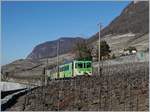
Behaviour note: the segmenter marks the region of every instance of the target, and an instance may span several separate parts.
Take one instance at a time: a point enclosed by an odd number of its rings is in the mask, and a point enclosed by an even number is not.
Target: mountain
[[[149,2],[147,1],[140,1],[136,2],[132,2],[125,8],[123,10],[120,15],[113,20],[110,24],[103,29],[102,28],[101,35],[103,37],[107,35],[116,35],[120,34],[131,33],[143,35],[143,34],[148,33],[149,29]],[[89,40],[89,42],[92,42],[98,39],[98,33],[96,33],[96,34],[92,36]]]
[[[74,37],[76,38],[68,37],[63,37],[59,39],[58,40],[50,41],[37,45],[33,50],[27,57],[27,59],[36,59],[47,58],[51,58],[56,56],[57,54],[57,46],[59,49],[59,55],[67,53],[73,50],[73,48],[76,42],[81,41],[85,40],[84,39],[80,37]]]
[[[101,33],[102,39],[105,39],[109,45],[111,50],[115,55],[125,48],[129,46],[134,46],[139,50],[145,50],[149,48],[149,31],[149,6],[148,1],[141,1],[137,2],[132,2],[122,11],[120,15],[113,20],[108,26],[103,29]],[[60,40],[60,51],[59,49],[60,60],[63,62],[67,60],[72,60],[74,57],[72,50],[73,52],[73,47],[77,41],[81,41],[86,39],[84,39],[79,37],[71,38],[73,37],[64,37],[57,40],[51,41],[50,41],[37,45],[33,50],[27,57],[27,59],[15,61],[7,65],[3,66],[2,67],[2,74],[5,74],[16,77],[23,77],[28,76],[32,77],[33,80],[33,76],[39,76],[43,75],[43,68],[48,65],[56,64],[57,58],[55,57],[57,53],[57,44]],[[91,36],[91,38],[87,39],[90,45],[96,45],[96,44],[98,40],[98,33],[94,34],[96,35]]]
[[[132,33],[136,35],[134,36],[141,36],[144,34],[148,33],[149,29],[149,6],[148,1],[141,1],[137,2],[132,2],[125,8],[123,10],[119,16],[115,18],[112,22],[101,31],[101,36],[103,37],[107,35],[113,35],[108,38],[115,37],[114,35],[118,35],[129,33]],[[59,54],[64,54],[70,52],[77,41],[83,40],[83,38],[78,37],[74,38],[68,37],[69,38],[64,37],[57,40],[51,41],[46,42],[36,46],[33,50],[27,57],[27,59],[33,59],[48,58],[55,57],[57,54],[57,45],[58,41],[62,40],[64,40],[60,42],[60,47]],[[98,38],[98,33],[94,34],[96,35],[91,36],[88,40],[89,43],[95,42]]]
[[[104,37],[108,35],[112,35],[106,38],[110,43],[108,44],[112,44],[110,40],[116,36],[113,35],[121,35],[125,34],[130,33],[134,34],[135,39],[137,39],[137,36],[140,37],[149,32],[149,6],[148,1],[140,1],[138,2],[132,2],[125,8],[123,10],[119,16],[115,18],[112,22],[101,31],[101,36]],[[59,54],[64,54],[69,52],[72,51],[74,46],[77,41],[83,40],[83,38],[77,37],[73,38],[69,37],[63,37],[57,40],[51,41],[50,41],[37,45],[33,50],[27,57],[27,59],[33,59],[48,58],[55,57],[57,54],[57,44],[61,39],[60,45]],[[92,37],[88,39],[88,41],[90,44],[98,40],[98,33],[94,34],[96,35],[90,36]],[[122,48],[127,45],[127,47],[130,43],[127,42],[132,40],[133,41],[133,36],[125,36],[127,43],[123,42],[124,46],[120,47]],[[112,47],[113,50],[114,48],[114,46],[110,46]],[[116,40],[112,40],[114,41],[118,41],[118,39]],[[142,48],[146,48],[145,46]],[[121,46],[116,45],[119,47]],[[130,38],[131,40],[129,40]]]

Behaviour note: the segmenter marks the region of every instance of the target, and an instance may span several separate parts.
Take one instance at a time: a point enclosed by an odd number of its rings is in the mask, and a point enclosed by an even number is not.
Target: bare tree
[[[84,39],[83,41],[80,41],[76,42],[75,47],[74,45],[74,49],[76,56],[76,58],[79,60],[91,60],[92,58],[91,54],[92,50],[90,46],[89,47],[87,43]]]

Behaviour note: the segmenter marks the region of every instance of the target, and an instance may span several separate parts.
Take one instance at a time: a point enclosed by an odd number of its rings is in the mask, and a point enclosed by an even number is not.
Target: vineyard
[[[30,111],[51,111],[60,110],[77,111],[81,110],[92,111],[128,111],[148,111],[149,106],[148,102],[148,93],[149,71],[148,62],[137,62],[135,63],[122,64],[114,65],[110,65],[103,67],[101,74],[99,75],[95,72],[93,76],[82,76],[70,79],[59,80],[55,80],[49,81],[47,85],[45,86],[40,87],[29,92],[25,95],[19,98],[13,106],[7,110],[12,111],[10,110],[17,111],[21,110]]]

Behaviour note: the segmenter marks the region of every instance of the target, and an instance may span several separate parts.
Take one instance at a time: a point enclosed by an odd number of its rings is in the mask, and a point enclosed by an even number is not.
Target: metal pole
[[[100,81],[99,94],[99,102],[100,104],[98,110],[99,108],[99,112],[101,109],[101,93],[102,95],[101,90],[102,83],[101,80],[101,75],[100,70],[101,72],[100,67],[100,48],[101,36],[100,38],[101,34],[100,36],[101,30],[101,23],[98,24],[98,25],[100,29],[99,30],[99,50],[98,63],[99,64],[98,67],[98,74],[100,77]]]
[[[60,74],[59,73],[59,52],[60,46],[60,42],[64,40],[58,40],[57,45],[57,76],[58,78]],[[62,92],[62,88],[60,85],[61,89],[60,91],[59,90],[58,93],[58,111],[60,110],[59,103],[60,103],[60,99],[61,95],[60,92],[61,90],[61,94]],[[62,81],[62,85],[63,87],[63,79]]]
[[[59,41],[58,39],[57,46],[57,77],[59,77]]]
[[[47,86],[48,82],[48,74],[49,76],[48,72],[49,74],[48,69],[48,56],[47,58],[47,68],[45,70],[45,86]]]
[[[98,75],[100,75],[100,48],[101,36],[101,23],[98,24],[99,28],[99,49],[98,54],[99,52],[98,57],[98,64],[99,62],[98,71]]]
[[[58,39],[57,46],[57,79],[59,76],[59,55],[58,57],[59,53],[59,41]],[[59,90],[58,93],[58,102],[57,109],[59,112]]]

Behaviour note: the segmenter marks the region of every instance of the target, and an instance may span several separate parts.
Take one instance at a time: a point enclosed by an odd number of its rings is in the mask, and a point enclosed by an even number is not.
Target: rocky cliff
[[[33,50],[27,57],[27,59],[36,59],[47,58],[51,58],[56,56],[57,54],[57,46],[59,49],[59,55],[62,54],[68,53],[68,52],[72,51],[74,46],[76,42],[84,40],[83,38],[78,37],[74,38],[70,37],[63,37],[57,40],[51,41],[50,41],[37,45]]]

